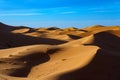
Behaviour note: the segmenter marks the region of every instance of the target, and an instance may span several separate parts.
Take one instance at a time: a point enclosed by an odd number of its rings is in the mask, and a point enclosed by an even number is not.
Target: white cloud
[[[106,8],[99,7],[95,8],[97,7],[93,8],[89,8],[88,10],[99,10],[104,9]]]
[[[99,13],[108,12],[120,12],[120,8],[118,6],[117,8],[112,6],[110,7],[103,7],[91,8],[87,9],[91,12],[101,12]]]
[[[66,12],[62,12],[59,14],[69,14],[78,13],[75,11],[70,11]]]
[[[0,16],[29,16],[38,15],[42,15],[42,13],[11,13],[9,14],[0,14]]]
[[[113,9],[109,10],[95,10],[92,12],[98,12],[102,13],[107,12],[120,12],[120,10],[116,9],[113,10]]]
[[[39,11],[39,9],[19,9],[7,10],[2,10],[1,8],[0,13],[13,13],[22,12],[20,13],[28,12],[32,12]]]
[[[109,11],[101,10],[97,10],[93,12],[102,12],[100,13],[105,12],[111,12]]]
[[[23,9],[15,10],[17,9],[13,10],[0,10],[0,16],[25,16],[38,15],[42,15],[45,14],[41,12],[37,12],[40,10],[36,9]]]

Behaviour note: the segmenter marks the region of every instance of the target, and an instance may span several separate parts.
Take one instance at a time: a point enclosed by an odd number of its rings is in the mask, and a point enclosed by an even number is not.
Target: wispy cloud
[[[38,12],[51,11],[64,11],[70,9],[70,7],[55,7],[53,8],[28,8],[24,9],[26,8],[14,9],[7,9],[9,10],[4,9],[0,9],[0,12],[35,12],[40,11]]]
[[[54,7],[56,8],[52,8],[40,9],[35,8],[31,9],[20,9],[6,10],[2,10],[1,8],[0,12],[0,16],[24,16],[37,15],[46,15],[50,14],[48,15],[55,14],[73,14],[78,12],[76,11],[71,11],[71,8],[67,7]]]
[[[89,8],[87,9],[92,11],[93,9],[93,11],[96,10],[100,10],[107,9],[109,8],[97,7],[91,7],[93,8]]]
[[[29,13],[39,11],[39,9],[18,9],[8,10],[4,10],[0,9],[0,13],[17,13],[21,12],[22,13],[28,13],[31,12]]]
[[[115,13],[120,12],[120,10],[95,10],[92,12],[103,13]]]
[[[100,10],[97,10],[92,12],[96,12],[101,13],[108,12],[112,12],[112,11]]]
[[[0,16],[26,16],[39,15],[43,15],[44,13],[38,11],[40,10],[36,9],[17,9],[19,10],[15,9],[13,10],[0,10]]]
[[[9,14],[0,14],[0,16],[31,16],[38,15],[42,15],[42,13],[11,13]]]
[[[78,13],[75,11],[69,11],[65,12],[60,12],[60,14],[69,14]]]
[[[108,12],[120,12],[120,8],[118,7],[114,7],[110,6],[112,7],[103,7],[91,8],[87,9],[92,12],[101,12],[99,13]]]

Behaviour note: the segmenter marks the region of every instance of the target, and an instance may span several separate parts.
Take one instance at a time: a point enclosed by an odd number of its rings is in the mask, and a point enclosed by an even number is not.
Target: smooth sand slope
[[[120,30],[119,26],[113,26],[107,27],[99,25],[94,26],[81,29],[73,28],[60,29],[55,27],[47,28],[39,28],[35,29],[22,26],[18,27],[9,26],[2,23],[0,23],[0,80],[120,80]]]

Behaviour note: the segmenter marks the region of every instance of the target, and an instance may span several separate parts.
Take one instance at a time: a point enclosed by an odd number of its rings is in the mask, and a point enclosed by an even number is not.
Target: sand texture
[[[46,28],[31,28],[23,26],[12,26],[1,23],[0,24],[0,80],[120,80],[120,26],[107,26],[97,25],[84,28],[80,29],[72,27],[70,28],[66,28],[62,29],[54,27]]]

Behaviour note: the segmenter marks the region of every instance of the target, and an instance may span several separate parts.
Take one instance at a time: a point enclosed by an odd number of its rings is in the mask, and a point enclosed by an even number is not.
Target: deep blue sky
[[[55,26],[63,28],[64,27],[72,27],[70,26],[79,27],[84,27],[94,25],[120,25],[120,0],[0,0],[0,21],[7,24],[14,25],[23,25],[33,27],[46,27]]]

